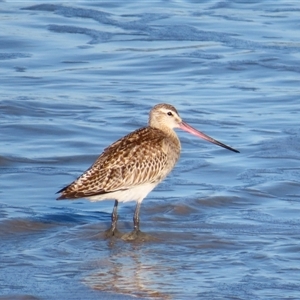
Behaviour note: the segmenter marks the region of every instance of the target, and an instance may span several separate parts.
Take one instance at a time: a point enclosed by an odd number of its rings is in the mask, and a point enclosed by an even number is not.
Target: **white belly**
[[[88,197],[89,200],[93,202],[110,199],[117,200],[120,202],[124,202],[133,201],[142,202],[142,201],[155,187],[158,183],[146,183],[141,185],[140,185],[130,188],[126,190],[120,190],[118,191],[105,194]]]

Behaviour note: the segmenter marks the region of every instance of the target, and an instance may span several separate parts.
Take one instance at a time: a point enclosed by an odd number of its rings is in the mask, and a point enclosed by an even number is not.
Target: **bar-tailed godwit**
[[[107,237],[121,235],[117,228],[117,219],[118,221],[117,208],[119,202],[137,201],[133,219],[134,229],[130,234],[126,234],[128,239],[134,239],[141,234],[139,227],[140,223],[139,214],[142,201],[172,170],[179,158],[181,149],[180,141],[174,129],[179,128],[203,139],[232,151],[240,152],[218,141],[195,129],[183,121],[174,107],[168,104],[159,104],[154,106],[150,112],[148,126],[137,130],[120,139],[105,149],[102,154],[98,157],[94,164],[73,182],[59,191],[61,194],[58,200],[65,199],[87,198],[92,201],[99,201],[107,199],[111,199],[115,201],[111,219],[111,228],[105,232]]]

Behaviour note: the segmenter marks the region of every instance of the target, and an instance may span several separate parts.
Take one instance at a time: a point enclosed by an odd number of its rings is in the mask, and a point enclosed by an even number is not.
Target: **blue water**
[[[133,298],[166,299],[299,299],[300,281],[299,241],[300,235],[299,175],[300,143],[299,115],[300,107],[300,51],[299,19],[300,7],[297,1],[128,1],[124,2],[78,1],[74,2],[0,1],[0,72],[1,84],[0,107],[0,223],[0,299],[129,299]],[[141,229],[157,239],[150,242],[125,242],[117,239],[105,240],[102,234],[109,226],[113,202],[55,201],[57,191],[73,180],[89,167],[106,146],[133,130],[146,125],[150,108],[163,101],[175,106],[184,120],[200,130],[240,151],[236,154],[178,131],[182,144],[182,156],[171,175],[144,200],[141,211]],[[120,231],[129,232],[132,228],[133,203],[120,204]]]

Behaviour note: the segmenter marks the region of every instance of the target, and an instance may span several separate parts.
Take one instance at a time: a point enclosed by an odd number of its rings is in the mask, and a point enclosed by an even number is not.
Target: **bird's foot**
[[[105,231],[105,238],[111,238],[113,237],[120,238],[124,235],[116,228],[111,227]]]
[[[121,238],[122,240],[127,241],[148,241],[155,240],[155,238],[150,235],[146,234],[147,233],[142,232],[138,229],[134,229],[132,232],[123,234]]]

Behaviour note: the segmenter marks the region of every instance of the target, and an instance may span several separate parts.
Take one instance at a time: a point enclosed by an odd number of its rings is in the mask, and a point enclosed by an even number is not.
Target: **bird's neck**
[[[181,144],[179,139],[174,129],[170,128],[166,126],[164,126],[160,124],[160,126],[150,126],[160,130],[161,131],[171,140],[178,149],[181,149]]]

